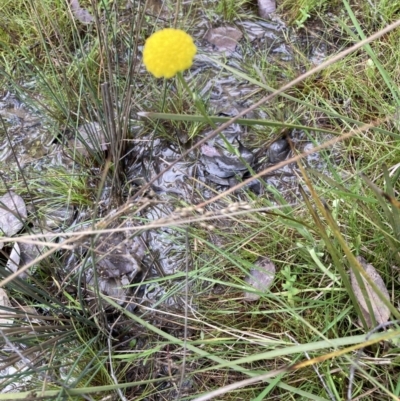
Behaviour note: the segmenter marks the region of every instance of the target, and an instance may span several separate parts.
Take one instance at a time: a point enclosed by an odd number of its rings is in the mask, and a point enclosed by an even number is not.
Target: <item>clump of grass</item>
[[[244,9],[246,5],[248,6],[250,2],[247,0],[234,1],[232,0],[221,0],[216,6],[215,11],[217,15],[221,15],[224,21],[229,22],[242,18],[246,16]]]
[[[325,16],[328,12],[332,11],[336,11],[341,6],[341,2],[333,1],[334,2],[311,0],[303,0],[297,1],[289,0],[285,0],[282,4],[278,4],[279,9],[283,11],[283,15],[287,18],[288,22],[299,28],[303,28],[307,27],[307,23],[313,20],[316,16],[321,15]]]

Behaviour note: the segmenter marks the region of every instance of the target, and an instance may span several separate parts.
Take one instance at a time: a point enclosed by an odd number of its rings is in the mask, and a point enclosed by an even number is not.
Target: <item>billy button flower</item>
[[[190,68],[193,63],[193,59],[196,53],[197,49],[193,41],[192,37],[180,29],[168,28],[158,31],[153,34],[146,40],[143,52],[143,61],[147,70],[157,78],[171,78],[178,73]]]

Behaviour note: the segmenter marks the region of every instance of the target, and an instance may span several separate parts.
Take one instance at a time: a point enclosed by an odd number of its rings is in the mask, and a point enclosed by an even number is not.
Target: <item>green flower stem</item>
[[[214,129],[218,128],[217,127],[213,120],[209,116],[206,111],[205,107],[201,99],[197,95],[196,93],[192,91],[187,83],[183,77],[182,72],[178,72],[177,75],[178,79],[192,98],[194,102],[196,107],[205,119],[210,125]],[[240,157],[240,156],[235,150],[230,143],[222,133],[219,133],[219,135],[223,141],[228,151]]]
[[[192,98],[194,102],[196,107],[203,116],[211,126],[215,129],[217,128],[216,124],[210,118],[207,113],[203,103],[199,97],[192,91],[186,81],[183,77],[182,72],[178,72],[177,75],[178,79]]]
[[[214,129],[218,128],[217,127],[214,121],[210,117],[207,113],[204,104],[200,98],[198,97],[196,93],[192,91],[187,83],[183,77],[182,73],[178,71],[177,75],[178,79],[190,95],[194,101],[196,107],[204,118],[210,125]],[[235,149],[232,145],[227,139],[222,132],[218,134],[223,141],[225,145],[227,150],[231,153],[237,156],[241,161],[247,167],[251,174],[256,174],[251,167],[242,157],[237,149]]]

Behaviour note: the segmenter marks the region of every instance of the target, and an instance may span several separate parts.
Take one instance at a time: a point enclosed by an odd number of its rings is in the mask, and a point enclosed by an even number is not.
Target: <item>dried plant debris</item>
[[[70,142],[71,149],[75,148],[78,152],[84,156],[88,156],[89,154],[88,148],[95,153],[107,150],[109,146],[109,144],[106,139],[106,136],[102,128],[99,123],[95,122],[91,122],[82,125],[78,127],[78,132],[76,142],[73,138]]]
[[[87,9],[81,7],[79,1],[77,0],[71,0],[70,3],[71,9],[73,16],[75,19],[83,24],[89,24],[93,23],[95,19],[94,18],[89,12]]]
[[[12,308],[8,295],[1,287],[0,289],[0,316],[1,314],[0,321],[0,328],[5,326],[9,326],[13,324],[13,319],[8,318],[5,316],[9,315],[13,315],[14,313],[7,309]]]
[[[41,245],[21,242],[22,243],[14,243],[13,248],[10,255],[6,266],[10,271],[15,272],[20,268],[32,263],[35,259],[36,260],[45,249],[45,247]],[[26,279],[28,275],[33,273],[38,265],[34,264],[30,267],[28,272],[24,272],[19,275],[19,278]],[[43,234],[51,231],[35,230],[31,233],[36,234]]]
[[[241,157],[225,152],[225,153],[212,146],[204,145],[201,148],[201,153],[200,160],[207,174],[207,179],[212,181],[218,184],[227,186],[234,185],[239,181],[234,178],[238,176],[242,177],[248,170],[248,166],[253,166],[255,158],[254,154],[246,148],[237,140],[239,144],[238,150]]]
[[[276,0],[258,0],[259,14],[262,18],[269,18],[270,14],[274,13],[276,10]]]
[[[255,263],[255,267],[249,270],[249,275],[245,278],[245,282],[252,286],[256,290],[260,292],[266,292],[271,285],[275,277],[276,271],[275,265],[271,262],[269,258],[264,257],[260,257]],[[244,292],[244,299],[247,301],[256,301],[260,298],[259,294],[251,292]]]
[[[20,263],[20,252],[21,254],[20,248],[18,243],[14,243],[11,253],[7,262],[6,266],[10,271],[15,272],[18,270],[18,267]]]
[[[57,229],[61,227],[65,228],[71,225],[73,221],[75,212],[74,206],[70,205],[56,205],[48,207],[45,217],[45,227],[52,229]]]
[[[23,199],[18,195],[11,191],[0,198],[0,236],[10,237],[16,234],[23,227],[25,219],[27,218],[27,211],[25,203]],[[0,243],[0,249],[4,246]]]
[[[163,0],[147,0],[145,3],[146,9],[147,7],[147,12],[154,16],[157,16],[158,18],[165,19],[171,19],[173,16],[173,14],[169,9],[165,1]],[[127,8],[133,8],[134,6],[132,1],[128,1],[126,7]]]
[[[386,323],[389,319],[390,315],[390,311],[387,306],[384,305],[382,301],[363,277],[362,279],[374,314],[375,319],[378,324]],[[390,299],[389,293],[381,276],[372,265],[367,263],[364,257],[358,256],[357,259],[364,269],[365,271],[373,281],[379,289],[382,295],[388,300]],[[369,327],[372,327],[373,322],[368,309],[368,304],[364,297],[355,275],[352,269],[350,273],[352,287],[359,304],[364,317]]]
[[[206,34],[205,38],[209,43],[213,45],[217,51],[224,52],[231,52],[235,51],[237,45],[243,36],[242,32],[237,28],[227,26],[229,27],[221,27],[209,29]]]
[[[90,256],[87,263],[88,267],[85,273],[87,285],[95,286],[97,281],[100,292],[116,299],[119,304],[123,304],[126,300],[129,290],[126,288],[141,270],[141,262],[146,252],[145,239],[145,235],[127,238],[124,233],[117,233],[105,234],[99,237],[100,244],[95,248],[96,259],[94,262]],[[97,279],[93,270],[94,265],[96,267]]]
[[[289,142],[285,139],[279,139],[271,144],[267,151],[268,158],[268,162],[272,164],[281,162],[286,159],[290,151],[290,147]]]
[[[97,248],[96,252],[98,256],[97,269],[100,276],[106,278],[113,278],[125,275],[130,275],[135,276],[140,270],[141,261],[144,256],[146,249],[144,240],[141,236],[133,237],[129,239],[122,233],[116,232],[100,237],[101,245]]]

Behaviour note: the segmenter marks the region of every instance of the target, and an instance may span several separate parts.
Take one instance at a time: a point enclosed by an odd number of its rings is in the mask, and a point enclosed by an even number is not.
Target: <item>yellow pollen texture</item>
[[[180,72],[190,68],[193,63],[193,59],[197,51],[196,47],[191,36],[179,29],[167,28],[156,32],[146,40],[143,52],[143,61],[147,70],[157,78],[170,78]]]

